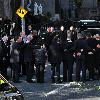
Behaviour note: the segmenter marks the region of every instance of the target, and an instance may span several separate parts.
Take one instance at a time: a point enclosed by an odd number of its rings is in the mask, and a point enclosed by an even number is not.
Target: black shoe
[[[29,83],[34,83],[34,81],[32,80],[25,80]]]
[[[89,81],[94,81],[94,79],[92,78],[90,78]]]
[[[19,73],[19,77],[22,77],[24,75],[20,74]]]
[[[67,82],[67,79],[64,79],[61,81],[66,82]]]
[[[61,80],[57,80],[57,83],[62,83],[62,81]]]
[[[55,80],[52,80],[52,83],[55,83]]]
[[[68,80],[68,82],[73,82],[73,80]]]
[[[83,83],[87,82],[85,81],[87,80],[82,80]]]
[[[52,79],[52,83],[55,83],[55,78],[50,78]]]
[[[37,83],[44,83],[44,81],[37,81]]]

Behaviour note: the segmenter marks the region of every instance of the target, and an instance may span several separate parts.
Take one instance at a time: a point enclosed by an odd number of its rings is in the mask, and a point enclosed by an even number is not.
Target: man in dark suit
[[[96,39],[92,37],[92,35],[88,33],[86,37],[87,37],[87,40],[88,46],[92,49],[88,51],[86,57],[86,65],[89,71],[89,80],[94,80],[94,75],[95,61],[95,52],[97,43]]]
[[[3,62],[2,63],[2,67],[3,73],[2,73],[5,78],[8,78],[7,73],[7,68],[9,67],[10,63],[10,44],[8,40],[8,36],[4,35],[1,41],[2,51],[2,58]]]
[[[100,79],[100,35],[98,33],[96,36],[97,45],[96,48],[96,53],[95,58],[96,64],[95,64],[98,71],[98,77],[96,78]]]
[[[32,83],[33,81],[32,82],[33,72],[33,68],[34,70],[33,63],[33,59],[34,61],[33,54],[33,49],[32,40],[34,38],[30,35],[28,35],[27,38],[27,40],[25,44],[24,45],[24,62],[26,69],[26,76],[27,74],[26,80],[27,82]]]
[[[77,32],[76,32],[74,27],[72,26],[71,25],[70,30],[67,31],[67,40],[72,40],[70,41],[75,42],[76,39],[77,41]]]
[[[64,30],[61,30],[61,35],[60,33],[61,37],[62,50],[62,54],[63,68],[63,82],[65,82],[70,81],[68,82],[72,81],[72,77],[73,69],[74,60],[73,51],[71,51],[71,49],[74,45],[74,43],[71,39],[71,38],[68,40],[67,41],[68,38],[66,30],[65,32],[63,26],[62,29]]]
[[[54,36],[53,37],[50,45],[49,46],[49,51],[50,55],[49,56],[49,60],[51,64],[52,68],[51,67],[52,75],[51,76],[52,82],[55,82],[55,80],[54,76],[57,75],[57,83],[60,83],[61,82],[60,75],[60,66],[62,58],[61,54],[62,56],[61,49],[60,39],[59,35],[60,37],[59,33],[55,33],[57,32],[53,33]],[[55,74],[55,72],[56,72],[56,73]]]
[[[80,73],[82,70],[82,80],[83,82],[86,81],[86,65],[85,67],[86,54],[89,49],[88,44],[87,42],[84,34],[78,34],[78,38],[75,43],[74,47],[76,58],[76,81],[80,81]]]

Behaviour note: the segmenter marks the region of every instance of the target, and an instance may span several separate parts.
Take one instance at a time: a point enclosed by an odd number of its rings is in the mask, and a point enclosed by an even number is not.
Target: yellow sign
[[[1,78],[0,80],[0,84],[5,83]]]
[[[16,14],[20,16],[22,18],[26,15],[27,11],[28,10],[26,10],[22,7],[20,7],[16,12]]]

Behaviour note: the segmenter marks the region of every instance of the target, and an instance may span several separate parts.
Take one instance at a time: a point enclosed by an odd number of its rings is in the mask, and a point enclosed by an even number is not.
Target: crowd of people
[[[7,68],[10,67],[12,71],[10,72],[12,73],[11,78],[13,82],[20,82],[20,77],[24,75],[26,76],[26,81],[30,83],[34,82],[33,81],[32,79],[33,75],[36,75],[36,82],[39,83],[43,83],[44,81],[44,73],[46,61],[47,62],[51,64],[51,80],[53,83],[58,82],[56,83],[67,82],[71,82],[73,81],[73,77],[72,77],[74,65],[76,65],[75,68],[75,81],[82,81],[84,82],[88,80],[92,80],[99,79],[100,77],[100,35],[95,33],[94,35],[91,35],[91,33],[86,34],[80,33],[81,32],[75,30],[75,29],[72,25],[69,30],[65,30],[63,26],[61,27],[60,31],[53,30],[55,29],[51,27],[48,27],[43,39],[40,35],[39,35],[37,31],[32,29],[31,25],[29,25],[27,32],[21,32],[18,36],[10,37],[6,35],[2,36],[0,40],[0,70],[2,75],[6,78],[8,78]],[[63,64],[63,80],[61,80],[60,73],[60,66],[62,62]],[[89,76],[87,79],[86,74],[87,69],[89,72]],[[55,79],[55,74],[57,77],[56,81]],[[35,65],[36,69],[33,69]],[[82,77],[80,74],[82,71]]]

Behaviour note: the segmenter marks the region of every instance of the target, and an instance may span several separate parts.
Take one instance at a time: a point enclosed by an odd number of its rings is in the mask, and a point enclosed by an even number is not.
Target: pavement
[[[78,82],[74,82],[76,81],[71,82],[61,83],[60,84],[52,83],[50,77],[51,75],[50,64],[47,64],[46,67],[45,78],[45,82],[43,83],[27,83],[25,80],[25,76],[24,76],[19,79],[23,82],[19,83],[16,83],[10,82],[19,89],[23,95],[25,99],[26,100],[100,100],[100,80],[90,81],[84,82],[86,83]],[[62,64],[61,66],[61,78],[62,76]],[[35,76],[33,76],[33,80],[35,81]],[[74,74],[73,75],[74,77]]]

